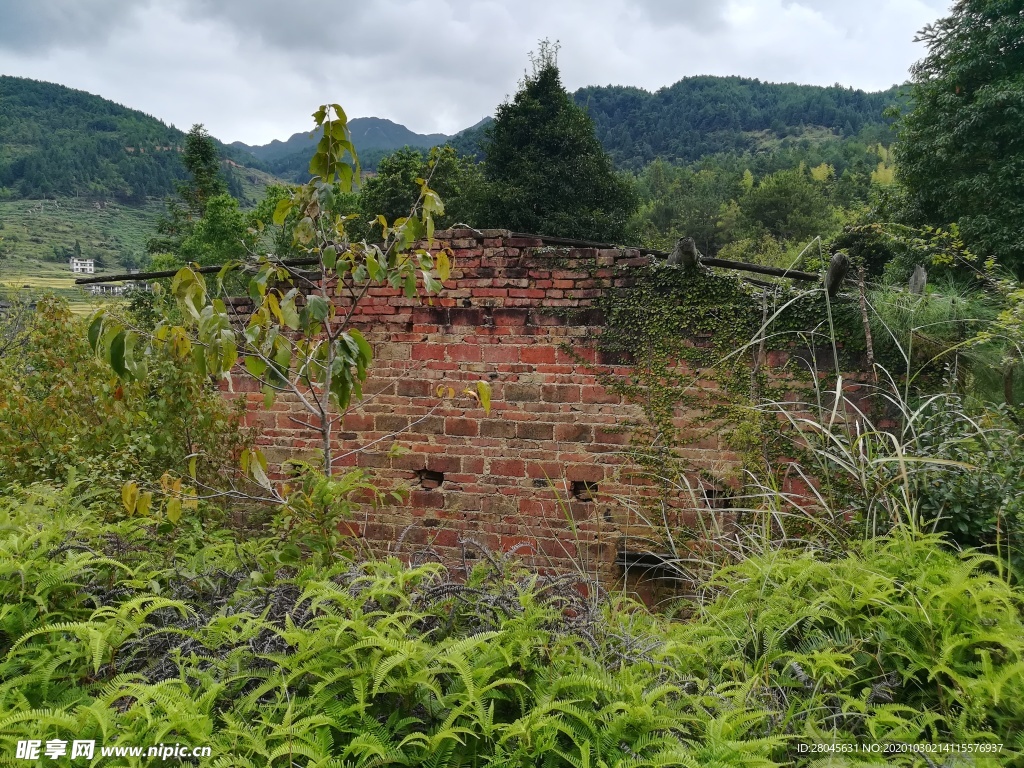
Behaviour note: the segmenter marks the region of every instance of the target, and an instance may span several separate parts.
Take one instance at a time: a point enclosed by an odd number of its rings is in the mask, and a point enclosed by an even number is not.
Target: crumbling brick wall
[[[412,489],[406,505],[367,509],[351,523],[351,531],[377,552],[435,552],[443,557],[461,557],[466,537],[497,551],[512,551],[540,565],[569,570],[581,565],[607,583],[615,583],[624,573],[615,560],[626,535],[635,535],[637,522],[615,498],[644,492],[650,485],[636,475],[625,451],[631,437],[622,424],[642,418],[641,410],[600,385],[601,373],[625,375],[629,368],[601,358],[594,344],[603,324],[593,300],[628,279],[628,268],[650,260],[638,250],[571,246],[550,238],[515,236],[503,230],[438,232],[436,245],[453,251],[453,270],[442,294],[432,299],[408,299],[397,289],[372,287],[356,311],[355,322],[374,346],[375,359],[362,403],[346,416],[339,437],[340,466],[369,468],[382,483],[402,482]],[[252,416],[263,428],[264,449],[272,464],[316,448],[318,437],[291,421],[296,405],[281,397],[270,412],[262,412],[259,394],[252,392]],[[740,458],[712,436],[685,450],[693,463],[723,477],[736,468]],[[439,386],[460,392],[483,378],[492,386],[491,414],[467,397],[439,398]]]

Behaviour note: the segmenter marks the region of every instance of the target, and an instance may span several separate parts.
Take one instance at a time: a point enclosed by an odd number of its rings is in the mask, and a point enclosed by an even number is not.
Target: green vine
[[[796,388],[808,388],[812,374],[806,361],[816,359],[829,370],[834,348],[839,350],[839,368],[849,370],[860,367],[863,344],[855,302],[831,299],[831,317],[824,292],[819,287],[801,290],[785,285],[753,285],[734,276],[653,265],[619,270],[618,286],[595,300],[605,322],[596,344],[602,361],[628,364],[628,375],[606,373],[601,366],[590,367],[609,391],[622,395],[627,402],[641,406],[644,418],[622,426],[631,432],[630,454],[642,473],[663,488],[662,496],[678,492],[681,477],[700,478],[705,486],[738,489],[750,472],[759,476],[776,471],[778,458],[792,454],[792,442],[784,439],[778,422],[755,405],[781,399]],[[723,476],[694,461],[692,447],[715,442],[738,455],[737,470]]]

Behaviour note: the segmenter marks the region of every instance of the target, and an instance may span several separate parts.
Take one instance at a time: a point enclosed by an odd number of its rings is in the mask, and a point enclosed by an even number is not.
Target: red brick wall
[[[648,262],[638,250],[565,247],[537,238],[513,237],[508,232],[460,230],[438,233],[439,244],[454,252],[452,277],[433,301],[405,299],[397,289],[373,288],[357,310],[356,322],[374,346],[375,358],[363,403],[346,416],[339,442],[343,465],[370,468],[382,482],[405,482],[412,490],[408,504],[363,512],[351,529],[377,552],[394,552],[400,537],[405,554],[433,550],[443,556],[461,556],[460,537],[471,537],[495,551],[517,550],[537,564],[569,569],[580,563],[609,583],[622,577],[614,558],[623,536],[637,530],[625,507],[610,497],[642,493],[647,486],[635,477],[623,450],[630,438],[619,425],[642,416],[639,409],[601,387],[597,372],[626,372],[598,358],[594,343],[602,324],[592,300],[624,278],[622,267]],[[253,416],[264,428],[264,448],[272,463],[316,447],[317,436],[288,420],[294,405],[284,398],[263,414],[261,396],[253,392]],[[737,466],[739,457],[711,438],[687,449],[690,459],[724,477]],[[442,401],[435,392],[440,385],[460,391],[482,379],[491,382],[491,414],[466,397]],[[596,501],[578,501],[570,494],[573,481],[598,484]],[[581,309],[573,319],[557,313],[561,307]],[[424,477],[424,471],[443,473],[443,481],[435,488],[436,476]],[[565,346],[593,365],[582,367]],[[405,451],[393,456],[394,442]]]

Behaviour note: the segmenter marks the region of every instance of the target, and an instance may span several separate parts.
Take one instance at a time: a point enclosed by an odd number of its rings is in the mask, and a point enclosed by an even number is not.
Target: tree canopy
[[[837,85],[828,87],[763,82],[757,79],[705,75],[685,78],[653,93],[640,88],[620,86],[589,86],[574,93],[575,102],[586,109],[595,124],[597,136],[618,167],[638,170],[656,158],[685,163],[722,152],[737,153],[769,149],[788,140],[808,139],[816,144],[859,136],[867,142],[883,141],[889,132],[883,110],[900,99],[896,88],[872,93]]]
[[[359,198],[360,212],[367,217],[383,214],[390,222],[408,215],[421,194],[421,185],[417,180],[429,180],[430,187],[438,193],[444,202],[445,212],[435,217],[436,225],[443,228],[455,223],[473,223],[476,217],[475,210],[482,180],[479,166],[470,159],[459,156],[452,147],[435,147],[426,154],[420,149],[405,147],[383,158],[379,163],[377,174],[364,182]]]
[[[147,248],[150,254],[171,253],[182,262],[197,262],[201,264],[216,264],[245,257],[248,226],[239,208],[238,201],[228,193],[228,186],[222,173],[216,143],[201,124],[195,124],[186,136],[183,155],[183,163],[188,173],[188,179],[177,184],[178,199],[169,200],[167,213],[157,224],[158,235],[149,241]]]
[[[595,135],[593,123],[585,111],[575,104],[563,87],[556,61],[556,47],[544,41],[533,61],[533,73],[527,74],[513,99],[499,106],[486,140],[484,174],[489,185],[480,217],[484,225],[540,234],[610,241],[622,240],[638,201],[630,183],[614,171],[611,161]]]
[[[896,152],[897,176],[905,191],[905,215],[911,223],[943,226],[956,221],[967,245],[981,256],[992,256],[1021,275],[1024,270],[1024,119],[1024,0],[958,0],[950,15],[925,28],[918,37],[928,45],[928,55],[913,67],[912,110],[902,118]]]

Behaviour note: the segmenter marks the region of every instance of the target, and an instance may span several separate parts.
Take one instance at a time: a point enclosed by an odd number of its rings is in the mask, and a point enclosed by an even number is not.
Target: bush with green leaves
[[[1009,419],[1006,407],[993,408],[971,415],[958,397],[948,396],[933,401],[922,408],[921,423],[916,433],[915,446],[918,453],[954,463],[940,469],[933,463],[927,471],[914,473],[913,482],[921,519],[932,522],[936,530],[948,532],[959,545],[980,548],[1009,561],[1019,576],[1024,577],[1024,441],[1017,425]]]
[[[324,567],[285,558],[274,540],[235,541],[228,533],[186,522],[173,541],[154,538],[150,523],[138,518],[103,525],[88,492],[34,487],[0,501],[0,761],[9,761],[18,739],[96,739],[102,746],[179,743],[212,747],[212,766],[619,766],[767,766],[812,764],[801,743],[1003,744],[1002,754],[977,754],[975,766],[1004,765],[1023,745],[1024,704],[1016,694],[1024,684],[1024,595],[994,574],[989,559],[946,551],[936,538],[898,530],[832,561],[812,552],[768,552],[720,573],[686,619],[672,621],[626,599],[610,599],[592,585],[580,591],[577,577],[537,576],[465,539],[480,565],[463,574],[434,562],[409,567],[396,559],[359,563],[343,560]],[[918,755],[859,755],[855,764],[924,764]]]
[[[0,357],[0,369],[6,384],[0,391],[0,485],[62,479],[73,469],[82,477],[102,478],[109,488],[131,478],[154,481],[170,469],[184,474],[191,457],[195,456],[195,474],[212,486],[218,486],[222,471],[249,442],[249,431],[241,427],[241,414],[205,377],[197,373],[169,348],[162,349],[151,361],[151,374],[146,381],[119,381],[89,347],[84,320],[73,315],[64,301],[44,298],[26,318],[18,353]]]

